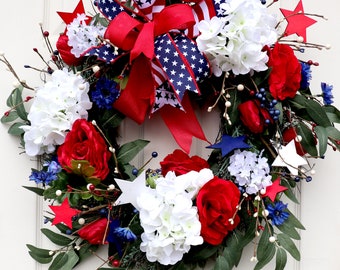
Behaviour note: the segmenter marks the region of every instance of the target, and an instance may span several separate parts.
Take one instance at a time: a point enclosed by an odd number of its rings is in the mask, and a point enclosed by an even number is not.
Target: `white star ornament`
[[[146,185],[145,175],[145,171],[144,171],[133,181],[126,180],[120,179],[115,179],[115,180],[119,187],[122,193],[117,199],[115,203],[116,206],[125,204],[130,203],[137,209],[139,209],[138,205],[137,204],[137,197],[142,193],[148,190],[148,188]]]
[[[298,175],[298,167],[307,164],[306,159],[301,156],[297,154],[294,140],[292,140],[285,146],[280,146],[282,147],[278,150],[278,154],[276,158],[272,164],[272,166],[277,167],[287,167],[288,170],[294,175]]]

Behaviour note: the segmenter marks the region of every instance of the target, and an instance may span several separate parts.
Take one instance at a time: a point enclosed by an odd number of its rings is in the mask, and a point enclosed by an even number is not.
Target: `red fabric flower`
[[[191,171],[195,171],[199,172],[201,169],[205,168],[209,168],[209,165],[206,160],[205,160],[198,156],[192,156],[190,159],[189,155],[182,151],[183,150],[176,149],[173,153],[166,156],[162,162],[160,162],[161,167],[162,171],[162,174],[165,175],[170,171],[174,171],[177,176],[187,173]]]
[[[107,224],[108,220],[106,218],[102,218],[86,225],[79,230],[78,229],[78,234],[82,239],[86,240],[91,244],[98,245],[107,244],[107,242],[105,238],[105,232],[107,229]]]
[[[105,179],[109,172],[108,163],[112,153],[108,151],[108,148],[104,140],[101,135],[92,124],[84,119],[77,119],[74,123],[70,132],[66,135],[65,142],[58,149],[57,153],[59,162],[63,168],[67,171],[71,172],[71,160],[85,160],[89,162],[91,166],[95,168],[95,171],[92,177],[96,177],[102,180]]]
[[[257,100],[249,100],[241,104],[237,107],[240,113],[240,118],[243,124],[244,125],[253,133],[257,134],[262,133],[267,125],[265,121],[268,120],[271,122],[273,121],[267,109],[261,107],[259,101]]]
[[[236,206],[238,205],[240,198],[240,192],[234,183],[230,181],[221,179],[217,177],[215,177],[205,184],[200,190],[197,196],[196,204],[198,209],[199,219],[201,223],[201,235],[206,243],[214,245],[220,245],[226,235],[236,227],[240,221],[240,217],[236,215],[232,223],[229,221],[237,210]]]
[[[272,68],[272,70],[269,76],[269,89],[271,94],[275,99],[280,100],[284,100],[287,98],[294,98],[300,86],[301,76],[301,65],[295,55],[294,52],[290,46],[283,44],[276,43],[273,49],[270,51],[269,56],[268,66]]]
[[[76,66],[80,64],[81,60],[81,58],[77,58],[74,54],[71,53],[72,46],[71,48],[68,44],[68,37],[65,33],[60,35],[56,44],[57,49],[63,61],[68,65],[72,66]]]

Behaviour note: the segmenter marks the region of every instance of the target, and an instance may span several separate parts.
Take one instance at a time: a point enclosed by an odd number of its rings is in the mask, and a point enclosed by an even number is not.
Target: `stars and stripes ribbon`
[[[186,107],[181,104],[186,92],[200,93],[198,83],[211,74],[209,65],[205,57],[198,49],[196,44],[182,32],[187,29],[192,28],[195,23],[194,12],[188,4],[177,4],[165,6],[165,0],[135,0],[133,9],[126,7],[116,0],[97,0],[96,5],[106,18],[111,20],[103,37],[122,51],[119,55],[109,46],[103,45],[87,52],[88,55],[94,55],[108,63],[113,63],[123,55],[128,55],[130,67],[129,79],[119,98],[112,106],[138,123],[142,123],[147,115],[158,110],[155,106],[157,89],[166,87],[179,102],[163,99],[161,103],[166,104],[179,111],[176,115],[182,114],[181,120],[170,121],[166,118],[175,117],[174,115],[161,114],[168,127],[178,143],[186,152],[190,151],[191,140],[193,136],[206,140],[203,132],[191,108],[190,102],[186,102]],[[165,111],[167,106],[163,106],[158,109]],[[184,110],[179,110],[179,106]],[[184,119],[191,123],[186,123]],[[185,125],[185,129],[180,128]]]
[[[222,11],[220,8],[220,4],[226,1],[224,0],[197,0],[199,1],[194,1],[195,3],[192,7],[193,14],[196,22],[193,27],[187,29],[185,32],[186,35],[191,38],[197,37],[199,35],[199,31],[197,25],[200,21],[204,20],[208,20],[215,16],[220,17],[222,16]]]

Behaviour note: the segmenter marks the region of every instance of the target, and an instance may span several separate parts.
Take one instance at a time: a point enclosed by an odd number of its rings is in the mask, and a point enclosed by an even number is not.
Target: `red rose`
[[[198,210],[199,218],[201,225],[201,235],[206,243],[214,245],[218,245],[222,242],[226,235],[236,227],[240,221],[239,215],[235,216],[231,224],[230,220],[237,210],[237,206],[240,199],[240,192],[234,183],[215,177],[205,184],[198,193],[196,202]]]
[[[95,169],[93,176],[98,178],[102,180],[105,179],[109,172],[108,163],[111,156],[111,152],[109,151],[104,139],[103,139],[101,135],[92,124],[84,119],[77,119],[74,123],[70,132],[66,136],[65,141],[58,149],[57,153],[59,162],[63,168],[67,171],[71,172],[71,160],[84,160],[88,161],[91,166]]]
[[[290,46],[283,44],[276,43],[273,49],[269,54],[268,66],[272,68],[272,70],[269,76],[269,89],[271,94],[275,99],[280,100],[284,100],[287,98],[294,98],[300,86],[301,76],[301,65],[295,55],[294,52]]]
[[[177,176],[187,173],[191,171],[195,171],[199,172],[201,169],[205,168],[209,168],[209,165],[206,160],[205,160],[198,156],[192,156],[191,158],[184,152],[182,150],[176,149],[173,153],[166,156],[162,162],[160,162],[161,167],[163,176],[167,174],[166,173],[170,171],[174,171]]]
[[[105,233],[107,229],[107,224],[108,220],[106,218],[102,218],[86,225],[79,230],[78,229],[78,234],[82,239],[86,240],[91,244],[95,245],[99,245],[106,244],[106,239],[104,239],[106,234]]]
[[[81,60],[81,58],[77,58],[74,54],[71,53],[72,46],[71,48],[68,44],[68,37],[65,33],[60,35],[58,40],[56,44],[57,49],[62,59],[66,64],[72,66],[70,65],[76,66],[80,64]]]
[[[249,100],[243,103],[241,103],[238,107],[238,109],[240,113],[240,119],[245,126],[252,132],[256,134],[261,133],[265,130],[264,129],[267,125],[266,120],[272,122],[272,119],[267,109],[261,107],[259,101],[257,100]]]

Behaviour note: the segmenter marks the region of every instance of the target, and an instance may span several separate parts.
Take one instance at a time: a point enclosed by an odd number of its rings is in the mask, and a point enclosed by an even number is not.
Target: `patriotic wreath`
[[[217,269],[231,269],[239,264],[244,246],[254,245],[254,269],[261,269],[276,256],[276,269],[285,269],[288,253],[298,261],[301,257],[294,241],[300,239],[299,230],[305,228],[288,208],[288,203],[299,203],[295,193],[301,181],[311,181],[314,173],[312,159],[324,157],[329,144],[335,150],[339,150],[340,134],[333,123],[340,123],[340,111],[332,105],[332,86],[322,82],[320,92],[315,95],[310,89],[311,69],[319,63],[303,59],[305,48],[329,49],[326,45],[307,43],[306,28],[317,22],[312,17],[323,17],[305,13],[301,0],[294,10],[280,9],[281,15],[273,16],[276,0],[269,3],[262,0],[198,0],[170,3],[160,0],[141,0],[121,2],[117,0],[95,0],[93,6],[94,14],[88,15],[81,0],[72,13],[58,11],[66,26],[54,47],[49,38],[49,32],[40,27],[50,55],[46,61],[38,49],[33,50],[44,60],[45,68],[25,67],[41,72],[42,86],[32,87],[20,79],[3,53],[0,59],[19,81],[7,100],[8,110],[1,119],[2,123],[10,123],[9,133],[20,136],[26,154],[39,160],[41,168],[33,169],[29,179],[38,185],[24,187],[43,197],[49,203],[44,220],[54,228],[43,227],[40,231],[58,247],[52,250],[28,244],[29,254],[39,263],[50,264],[49,269],[71,269],[82,263],[102,245],[108,245],[108,255],[97,269],[192,269],[205,266],[208,261]],[[161,160],[159,168],[135,168],[133,160],[149,142],[142,139],[120,144],[119,127],[126,117],[142,125],[146,117],[159,114],[179,146]],[[209,143],[195,114],[197,110],[221,112],[215,142]],[[189,153],[193,136],[203,140],[211,153],[207,159]],[[150,158],[159,159],[157,151]],[[35,95],[26,95],[31,89]]]

